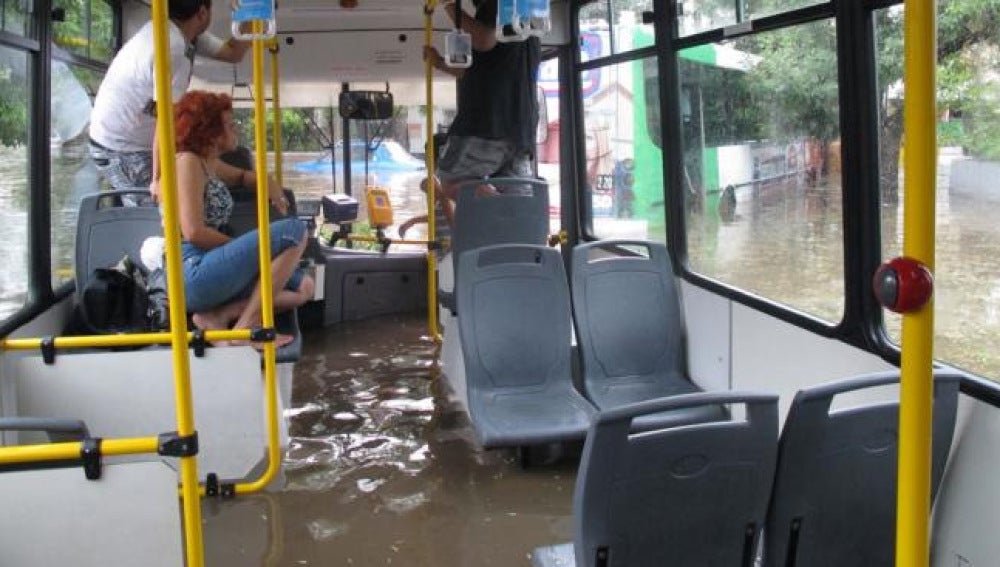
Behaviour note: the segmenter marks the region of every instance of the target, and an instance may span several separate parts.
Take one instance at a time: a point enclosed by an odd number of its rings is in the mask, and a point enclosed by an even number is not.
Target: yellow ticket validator
[[[374,228],[384,228],[393,224],[393,214],[388,192],[386,189],[379,187],[368,187],[366,191],[366,197],[369,221],[370,226]]]

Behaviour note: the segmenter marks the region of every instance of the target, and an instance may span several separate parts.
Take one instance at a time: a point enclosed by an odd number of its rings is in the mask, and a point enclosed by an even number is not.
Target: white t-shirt
[[[154,48],[152,22],[147,22],[121,49],[112,62],[99,88],[91,115],[90,138],[102,146],[115,151],[151,151],[155,126],[155,117],[148,111],[155,98]],[[222,39],[207,33],[197,37],[191,51],[180,30],[173,22],[169,22],[170,48],[170,60],[172,76],[172,98],[175,102],[187,90],[191,77],[194,54],[215,57],[224,44]]]

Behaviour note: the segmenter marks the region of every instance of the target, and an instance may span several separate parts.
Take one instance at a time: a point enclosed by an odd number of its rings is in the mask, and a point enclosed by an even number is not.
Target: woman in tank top
[[[181,233],[186,305],[197,327],[206,330],[257,328],[261,323],[261,295],[259,273],[258,230],[233,238],[224,231],[233,209],[233,199],[227,187],[242,186],[254,190],[255,174],[222,164],[217,156],[235,148],[237,143],[237,130],[233,120],[232,101],[228,95],[191,90],[177,102],[174,110],[176,141],[177,190]],[[297,218],[285,218],[270,223],[274,301],[275,311],[294,309],[313,297],[314,282],[297,267],[307,242],[306,226]],[[269,200],[283,214],[288,208],[281,189],[271,180],[269,184]],[[280,334],[276,340],[277,347],[287,344],[293,337]]]

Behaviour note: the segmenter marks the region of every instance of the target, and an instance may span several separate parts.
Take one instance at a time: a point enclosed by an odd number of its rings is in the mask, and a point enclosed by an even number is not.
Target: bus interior
[[[538,122],[532,179],[476,179],[459,189],[447,246],[424,224],[400,225],[429,211],[425,182],[460,102],[454,76],[431,70],[423,60],[427,40],[442,53],[454,26],[435,0],[283,0],[272,8],[277,33],[236,64],[197,59],[190,88],[230,94],[248,169],[263,163],[280,181],[311,234],[302,265],[317,282],[312,302],[264,322],[296,339],[279,349],[263,334],[170,333],[92,337],[73,332],[87,275],[140,253],[146,238],[163,234],[162,212],[152,205],[128,206],[99,175],[86,147],[92,100],[115,53],[167,0],[0,0],[0,310],[0,565],[423,566],[883,565],[996,566],[1000,543],[988,533],[1000,520],[1000,449],[1000,263],[1000,189],[1000,112],[994,68],[1000,53],[1000,1],[822,1],[550,0],[537,77]],[[264,201],[235,194],[234,231],[256,229]],[[233,4],[214,0],[211,32],[230,37]],[[937,43],[908,40],[903,17],[936,27]],[[264,352],[223,341],[264,337]],[[511,193],[484,196],[482,183]]]

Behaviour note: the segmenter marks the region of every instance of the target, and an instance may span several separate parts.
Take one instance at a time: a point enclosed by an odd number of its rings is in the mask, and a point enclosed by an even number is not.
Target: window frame
[[[73,292],[73,282],[68,282],[53,290],[51,278],[52,239],[51,234],[50,132],[51,72],[53,58],[72,64],[88,67],[98,70],[106,70],[110,62],[104,62],[74,55],[57,48],[52,44],[51,0],[35,0],[29,20],[27,37],[0,30],[0,45],[28,53],[29,87],[28,116],[28,168],[27,245],[28,251],[27,298],[24,306],[7,318],[0,321],[0,337],[5,336],[42,313],[54,304],[68,297]],[[89,0],[106,2],[113,10],[114,52],[121,46],[122,20],[121,0]]]
[[[869,0],[863,3],[822,3],[677,38],[677,0],[653,0],[654,46],[580,63],[579,51],[580,1],[574,4],[571,18],[574,55],[572,73],[575,97],[580,93],[580,71],[634,60],[652,53],[657,62],[660,81],[660,107],[664,178],[664,197],[668,248],[678,276],[698,287],[824,337],[834,338],[874,353],[888,361],[899,363],[899,349],[886,340],[881,309],[866,283],[881,262],[881,237],[879,233],[878,164],[873,9],[899,3],[893,0]],[[682,163],[679,50],[710,43],[795,26],[826,19],[834,21],[837,44],[838,96],[841,139],[853,141],[841,146],[843,218],[843,250],[844,306],[840,322],[832,323],[690,270],[687,253],[687,231],[681,171],[670,164]],[[577,193],[581,239],[594,240],[589,204]],[[576,147],[576,180],[583,179],[584,148]],[[575,113],[575,137],[583,140],[584,129],[582,108]],[[856,69],[869,69],[867,76],[860,76]]]

